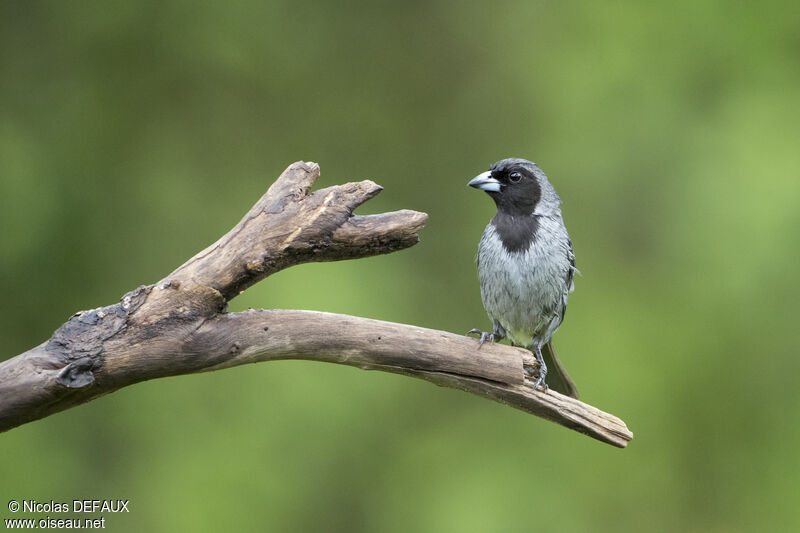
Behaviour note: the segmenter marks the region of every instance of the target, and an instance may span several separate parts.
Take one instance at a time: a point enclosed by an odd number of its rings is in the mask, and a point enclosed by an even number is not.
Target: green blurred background
[[[518,156],[537,161],[564,199],[564,212],[582,273],[555,344],[586,401],[623,418],[636,435],[628,450],[619,450],[502,405],[409,378],[320,363],[277,362],[144,383],[0,435],[0,518],[8,518],[7,500],[130,499],[130,514],[105,516],[112,531],[536,531],[787,531],[800,529],[800,430],[797,423],[800,335],[795,324],[800,293],[800,5],[796,2],[501,2],[50,2],[4,1],[0,5],[0,333],[3,359],[39,344],[75,311],[115,303],[125,291],[156,281],[232,227],[286,166],[299,159],[321,163],[320,187],[370,177],[386,190],[359,210],[363,213],[409,208],[431,215],[420,244],[400,253],[357,261],[299,266],[269,278],[232,302],[231,307],[300,308],[346,313],[459,332],[489,325],[481,305],[473,260],[481,230],[493,213],[492,201],[464,184],[499,158]]]

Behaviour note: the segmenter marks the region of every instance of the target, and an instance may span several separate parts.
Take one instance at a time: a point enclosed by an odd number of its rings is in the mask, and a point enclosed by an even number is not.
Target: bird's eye
[[[509,180],[514,183],[518,182],[520,181],[522,177],[520,173],[518,172],[512,172],[509,176]]]

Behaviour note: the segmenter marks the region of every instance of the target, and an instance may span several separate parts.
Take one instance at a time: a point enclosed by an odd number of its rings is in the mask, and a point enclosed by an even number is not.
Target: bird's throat
[[[536,239],[539,227],[539,217],[535,215],[529,215],[517,216],[498,211],[491,222],[505,250],[510,253],[527,251]]]

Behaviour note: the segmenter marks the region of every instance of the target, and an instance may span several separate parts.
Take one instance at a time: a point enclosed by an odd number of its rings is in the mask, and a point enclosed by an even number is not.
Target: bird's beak
[[[493,178],[490,171],[482,173],[471,180],[467,185],[488,192],[499,192],[501,187],[500,183],[497,179]]]

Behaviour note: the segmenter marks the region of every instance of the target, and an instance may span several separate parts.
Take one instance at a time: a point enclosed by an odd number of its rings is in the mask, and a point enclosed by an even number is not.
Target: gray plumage
[[[483,304],[493,324],[493,334],[482,333],[481,340],[508,337],[512,344],[531,349],[543,365],[543,371],[536,385],[544,385],[545,375],[550,377],[551,386],[560,392],[577,398],[577,390],[560,363],[552,347],[551,339],[563,320],[567,306],[568,294],[572,292],[575,267],[572,245],[561,215],[561,200],[544,173],[532,162],[522,159],[505,159],[493,165],[490,170],[471,181],[470,185],[486,191],[496,202],[499,211],[485,228],[478,248],[477,263]]]

